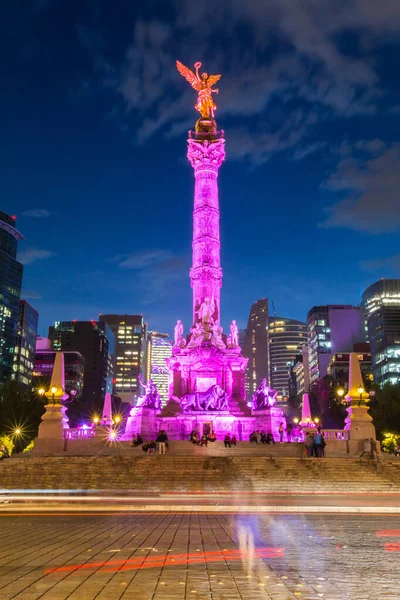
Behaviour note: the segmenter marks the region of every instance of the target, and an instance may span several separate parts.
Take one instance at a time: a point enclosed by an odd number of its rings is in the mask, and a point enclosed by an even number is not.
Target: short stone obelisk
[[[45,394],[49,402],[45,407],[46,411],[42,417],[42,421],[39,427],[38,436],[34,442],[34,452],[45,454],[55,454],[63,452],[64,448],[64,429],[68,427],[68,418],[65,413],[67,408],[60,403],[67,399],[68,395],[65,391],[64,360],[64,356],[62,352],[56,352],[55,357],[50,386],[49,390]]]
[[[299,424],[303,427],[311,426],[312,421],[310,405],[308,393],[303,393],[302,400],[302,409],[301,420]]]
[[[102,413],[101,422],[100,420],[101,425],[105,425],[108,426],[112,424],[112,410],[111,393],[107,392],[106,392],[103,406]]]
[[[368,407],[365,403],[369,401],[369,395],[364,391],[360,394],[358,389],[364,388],[359,360],[356,352],[350,354],[348,391],[346,398],[349,404],[347,409],[348,415],[345,421],[345,430],[349,430],[349,439],[350,453],[355,453],[363,450],[363,441],[368,438],[376,439],[376,433],[372,418],[368,411]]]

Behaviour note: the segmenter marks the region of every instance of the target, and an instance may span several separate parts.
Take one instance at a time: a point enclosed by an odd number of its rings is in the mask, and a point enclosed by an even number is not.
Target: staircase
[[[235,455],[223,456],[202,455],[184,456],[170,454],[165,456],[145,455],[142,451],[140,456],[80,456],[46,457],[22,456],[0,461],[0,489],[41,489],[124,490],[136,493],[157,492],[276,492],[288,493],[339,492],[343,493],[354,492],[374,493],[400,492],[400,461],[384,461],[380,473],[376,472],[375,464],[371,461],[349,458],[304,459],[289,457],[275,457]]]

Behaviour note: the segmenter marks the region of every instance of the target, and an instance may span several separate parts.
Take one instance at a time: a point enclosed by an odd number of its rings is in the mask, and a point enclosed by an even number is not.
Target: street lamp
[[[93,422],[96,426],[99,422],[99,417],[97,416],[96,415],[93,419]]]
[[[338,388],[336,392],[340,399],[342,399],[345,393],[345,390],[342,388]]]
[[[293,422],[297,425],[299,422],[299,418],[295,417],[294,419],[293,417]]]
[[[20,428],[16,428],[14,432],[15,435],[19,435],[21,433],[21,429]]]
[[[45,393],[45,389],[43,388],[39,388],[38,391],[38,393],[41,399],[42,399]]]
[[[53,386],[51,389],[52,397],[52,401],[54,407],[55,404],[55,395],[57,392],[57,387]]]
[[[364,388],[361,386],[359,386],[357,390],[360,397],[358,404],[358,406],[361,406],[363,402],[363,398]]]

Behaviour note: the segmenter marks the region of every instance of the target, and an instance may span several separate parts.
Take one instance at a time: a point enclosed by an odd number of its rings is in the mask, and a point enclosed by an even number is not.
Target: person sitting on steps
[[[224,444],[225,448],[228,447],[230,448],[231,446],[231,438],[229,433],[227,433],[224,438]]]
[[[268,445],[272,443],[274,446],[275,444],[274,438],[271,432],[268,432],[266,438],[266,444],[268,444]]]

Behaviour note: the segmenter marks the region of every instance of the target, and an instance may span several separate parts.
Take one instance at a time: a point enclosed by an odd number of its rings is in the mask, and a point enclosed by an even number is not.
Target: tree
[[[44,403],[40,397],[36,392],[29,392],[16,381],[10,381],[3,384],[0,388],[0,435],[6,435],[11,436],[15,445],[15,452],[21,452],[37,435],[41,418],[45,411],[44,407]]]
[[[394,384],[387,383],[381,388],[378,386],[374,386],[375,394],[370,403],[370,413],[373,419],[379,439],[382,439],[385,432],[400,434],[400,383]]]
[[[342,429],[344,425],[344,420],[347,414],[344,406],[337,397],[336,392],[337,385],[334,379],[329,376],[318,378],[310,387],[309,395],[311,414],[315,417],[319,417],[322,423],[325,428],[338,428]]]

